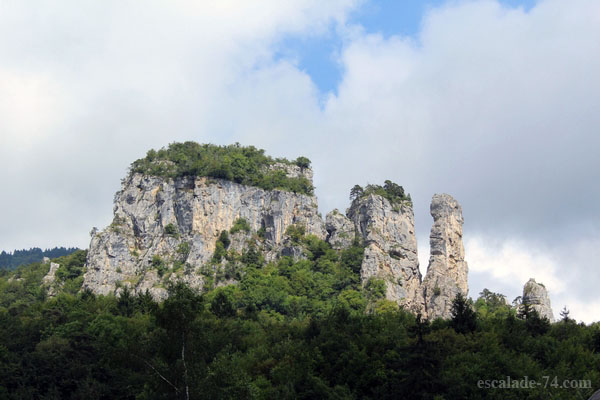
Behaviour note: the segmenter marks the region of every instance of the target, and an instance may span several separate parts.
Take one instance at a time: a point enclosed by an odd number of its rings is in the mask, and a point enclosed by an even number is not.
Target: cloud
[[[449,192],[462,203],[465,217],[465,238],[478,241],[466,250],[473,261],[473,278],[494,280],[513,291],[513,281],[531,277],[544,281],[555,293],[577,293],[577,301],[593,305],[590,289],[596,283],[594,258],[586,256],[599,241],[600,167],[598,158],[600,115],[600,4],[590,0],[542,0],[529,10],[505,7],[494,1],[449,2],[444,6],[430,8],[417,35],[411,37],[370,34],[346,17],[362,3],[358,1],[267,1],[256,7],[251,2],[228,1],[211,4],[186,1],[138,3],[131,1],[66,1],[34,8],[18,2],[3,5],[0,15],[0,69],[1,165],[3,228],[0,234],[0,248],[64,245],[87,246],[89,228],[109,223],[112,197],[131,162],[149,150],[179,139],[218,143],[240,142],[266,148],[271,155],[294,157],[303,154],[312,159],[322,212],[348,206],[348,191],[354,184],[379,183],[388,178],[400,183],[412,194],[420,246],[426,245],[431,222],[427,205],[435,192]],[[340,84],[335,93],[319,93],[311,77],[280,49],[288,36],[308,37],[337,35]],[[579,280],[562,281],[565,264]],[[600,319],[600,310],[590,308],[593,317]]]

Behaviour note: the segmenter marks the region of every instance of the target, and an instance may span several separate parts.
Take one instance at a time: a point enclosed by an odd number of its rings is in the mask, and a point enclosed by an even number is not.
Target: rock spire
[[[546,288],[542,283],[538,283],[532,278],[524,285],[522,299],[522,303],[531,306],[531,308],[537,311],[540,317],[547,318],[552,322],[554,318],[549,296]]]
[[[450,318],[452,302],[459,292],[466,296],[468,291],[468,284],[467,280],[468,268],[465,256],[462,235],[463,216],[460,204],[451,196],[447,194],[434,194],[430,208],[430,212],[434,220],[430,236],[430,257],[427,272],[423,284],[423,293],[426,300],[426,307],[427,315],[431,320],[438,317]]]

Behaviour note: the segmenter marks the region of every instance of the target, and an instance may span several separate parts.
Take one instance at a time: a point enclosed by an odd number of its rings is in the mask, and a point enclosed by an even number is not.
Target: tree
[[[385,180],[384,183],[384,188],[385,190],[391,198],[394,198],[403,199],[405,195],[405,192],[403,187],[389,180]]]
[[[473,310],[467,299],[459,292],[453,301],[451,313],[452,314],[451,325],[457,333],[461,333],[464,334],[475,331],[477,327],[477,319],[476,314]]]
[[[221,289],[216,295],[211,302],[210,309],[212,313],[221,318],[226,317],[232,317],[236,315],[236,311],[230,298],[226,292]]]
[[[354,200],[361,196],[364,192],[364,189],[359,185],[357,184],[353,186],[350,192],[350,200]]]
[[[301,156],[295,160],[296,165],[302,169],[309,168],[311,163],[311,162],[307,157]]]
[[[569,317],[570,311],[568,310],[567,309],[565,305],[563,309],[560,313],[561,319],[561,320],[566,323],[572,321]]]

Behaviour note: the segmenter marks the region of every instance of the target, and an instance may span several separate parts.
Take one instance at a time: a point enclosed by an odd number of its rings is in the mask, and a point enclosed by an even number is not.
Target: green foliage
[[[227,232],[222,230],[216,243],[215,251],[212,258],[212,263],[217,264],[221,262],[221,260],[227,256],[227,249],[230,245],[231,241]]]
[[[386,291],[386,284],[384,280],[375,278],[376,277],[370,277],[367,281],[365,288],[367,294],[367,298],[372,301],[376,301],[385,297]]]
[[[71,248],[57,247],[50,249],[43,250],[37,247],[28,249],[16,250],[9,252],[4,251],[0,252],[0,270],[4,269],[13,270],[22,265],[28,265],[34,263],[41,262],[45,256],[52,259],[54,258],[66,256],[78,250],[77,248]]]
[[[187,259],[191,249],[190,243],[188,242],[183,242],[178,245],[178,246],[176,250],[177,254],[181,257],[179,258],[183,260]]]
[[[301,156],[295,160],[295,164],[302,169],[309,168],[311,163],[311,162],[307,157]]]
[[[257,236],[262,239],[266,238],[266,228],[264,226],[260,226],[262,227],[257,230]]]
[[[293,224],[293,225],[288,226],[285,232],[285,234],[289,236],[293,243],[299,244],[303,239],[306,232],[306,228],[302,225]]]
[[[251,228],[249,222],[244,218],[238,218],[234,221],[233,225],[230,230],[229,233],[233,235],[234,234],[241,231],[246,232],[250,232]]]
[[[131,172],[173,178],[188,176],[202,176],[229,180],[241,184],[260,187],[267,190],[278,189],[305,194],[313,194],[313,185],[304,177],[289,178],[281,169],[268,168],[275,163],[294,164],[286,159],[274,159],[265,155],[263,150],[250,146],[246,147],[239,144],[220,146],[209,144],[200,144],[193,142],[173,143],[166,148],[148,151],[146,157],[135,161],[131,166]],[[299,157],[294,163],[302,168],[307,168],[311,162],[305,157]]]
[[[218,241],[223,244],[224,248],[227,249],[231,243],[228,232],[224,230],[220,233],[218,240]]]
[[[350,197],[349,195],[350,200],[354,200],[361,197],[363,195],[364,191],[364,189],[359,185],[357,184],[353,186],[350,192]]]
[[[83,250],[78,250],[67,256],[60,257],[53,260],[53,262],[57,263],[60,265],[56,272],[56,278],[63,282],[75,279],[83,275],[87,255],[87,251]]]
[[[476,314],[467,298],[459,292],[456,296],[452,303],[452,308],[451,312],[452,316],[451,323],[452,328],[458,333],[466,334],[475,331],[477,327],[477,321]]]
[[[156,269],[159,277],[161,277],[166,273],[168,269],[166,264],[164,260],[158,255],[154,255],[152,258],[151,262],[151,266]]]
[[[177,228],[174,224],[170,223],[166,225],[164,231],[166,235],[174,236],[178,236],[178,232]]]
[[[148,293],[134,295],[124,283],[119,296],[96,296],[87,289],[76,293],[63,292],[48,300],[39,286],[49,266],[37,262],[0,277],[0,397],[7,400],[72,398],[115,399],[225,398],[448,399],[587,399],[600,384],[600,324],[580,325],[570,319],[550,324],[525,307],[518,314],[498,312],[507,307],[499,294],[483,291],[476,303],[477,315],[472,311],[470,301],[461,296],[454,300],[453,320],[431,322],[400,309],[385,298],[385,282],[373,278],[362,289],[356,267],[363,258],[359,247],[338,253],[308,234],[298,242],[311,257],[295,261],[287,256],[267,265],[253,246],[235,261],[243,267],[238,284],[209,290],[202,294],[180,283],[169,287],[169,299],[158,305]],[[479,380],[499,380],[507,377],[545,382],[543,376],[589,381],[589,388],[565,389],[551,386],[509,390],[478,388]],[[63,264],[81,265],[84,258],[80,255]],[[157,256],[152,262],[159,265],[164,262]]]
[[[492,292],[485,288],[479,295],[479,297],[474,305],[475,310],[479,316],[484,317],[490,316],[502,317],[514,312],[514,310],[507,304],[505,296],[501,294]]]
[[[404,204],[412,205],[410,194],[406,194],[403,187],[389,180],[386,180],[383,186],[372,184],[367,185],[364,189],[358,185],[353,186],[350,195],[351,200],[368,196],[372,194],[386,198],[393,206],[398,206]]]

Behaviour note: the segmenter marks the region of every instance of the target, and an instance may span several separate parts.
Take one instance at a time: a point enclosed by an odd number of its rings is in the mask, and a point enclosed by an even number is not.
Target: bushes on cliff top
[[[287,177],[285,171],[268,169],[272,164],[279,163],[298,166],[303,169],[310,165],[310,161],[305,157],[300,157],[294,162],[282,158],[274,159],[264,154],[264,150],[258,149],[253,146],[242,146],[238,143],[226,146],[220,146],[209,144],[200,144],[188,141],[184,143],[172,143],[166,148],[148,151],[146,157],[134,161],[131,166],[131,171],[136,173],[173,178],[187,176],[202,176],[229,180],[241,184],[259,187],[268,190],[277,189],[311,195],[314,189],[311,182],[305,177]]]
[[[354,185],[350,193],[350,199],[353,200],[373,194],[386,198],[390,203],[394,205],[406,203],[408,204],[412,204],[411,196],[405,192],[403,187],[389,180],[386,180],[383,186],[372,184],[368,184],[364,189],[359,185]]]

